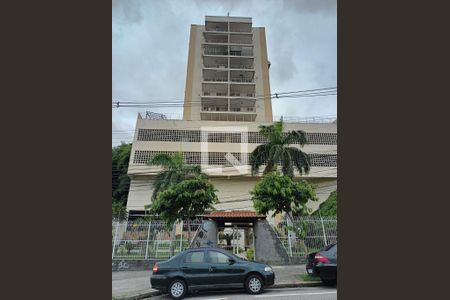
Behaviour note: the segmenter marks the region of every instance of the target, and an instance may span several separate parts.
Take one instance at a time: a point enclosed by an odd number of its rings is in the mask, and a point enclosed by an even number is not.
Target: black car
[[[316,252],[312,253],[308,255],[308,262],[306,266],[307,273],[312,276],[316,276],[320,277],[323,283],[328,285],[332,285],[336,284],[337,280],[337,244],[331,244]]]
[[[168,293],[175,299],[181,299],[186,295],[187,291],[196,291],[210,289],[244,288],[251,294],[257,294],[261,292],[264,286],[274,285],[275,276],[271,267],[265,264],[247,261],[219,248],[211,248],[195,248],[189,249],[180,253],[166,261],[156,263],[153,268],[153,273],[150,280],[152,288]]]

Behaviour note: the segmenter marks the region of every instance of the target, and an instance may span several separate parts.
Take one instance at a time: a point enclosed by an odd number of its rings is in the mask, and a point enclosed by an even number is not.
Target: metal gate
[[[253,228],[249,227],[244,227],[232,226],[234,227],[218,228],[218,247],[222,248],[236,255],[237,256],[245,258],[249,260],[254,260],[255,258],[254,243],[255,245],[253,230]]]

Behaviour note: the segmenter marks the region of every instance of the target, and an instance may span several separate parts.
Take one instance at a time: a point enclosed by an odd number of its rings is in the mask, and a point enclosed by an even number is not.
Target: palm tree
[[[201,167],[198,165],[190,165],[184,164],[182,152],[178,152],[173,156],[166,154],[157,154],[150,160],[148,164],[156,166],[162,166],[163,170],[156,175],[153,184],[153,190],[152,199],[155,199],[158,193],[165,190],[171,186],[176,184],[184,180],[189,177],[193,177],[197,175],[203,175],[201,171]]]
[[[193,166],[185,164],[183,160],[183,153],[179,152],[172,156],[165,154],[156,154],[148,163],[149,165],[162,167],[162,171],[157,174],[153,182],[153,189],[152,200],[155,200],[158,193],[163,191],[176,184],[190,177],[194,177],[196,175],[204,176],[200,166],[196,165]],[[173,256],[174,252],[174,245],[173,247],[176,231],[175,223],[172,227],[170,246],[170,256]],[[190,240],[190,231],[188,237]]]
[[[259,171],[260,167],[265,164],[264,174],[268,173],[277,169],[278,165],[281,165],[281,169],[283,174],[292,178],[294,177],[294,168],[297,169],[300,174],[308,174],[310,170],[310,159],[308,155],[297,147],[289,146],[293,144],[297,144],[301,147],[308,143],[306,136],[304,131],[299,130],[283,133],[283,119],[271,125],[267,126],[263,125],[259,126],[260,132],[266,139],[266,143],[261,145],[257,146],[250,156],[250,162],[252,175],[256,175]]]

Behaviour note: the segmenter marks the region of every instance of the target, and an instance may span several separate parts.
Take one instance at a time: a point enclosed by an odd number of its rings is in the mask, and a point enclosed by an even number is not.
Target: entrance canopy
[[[267,216],[257,214],[255,211],[241,210],[234,211],[215,211],[203,216],[207,218],[211,219],[215,221],[218,227],[232,227],[236,226],[243,227],[253,227],[254,222],[260,219],[265,219]]]

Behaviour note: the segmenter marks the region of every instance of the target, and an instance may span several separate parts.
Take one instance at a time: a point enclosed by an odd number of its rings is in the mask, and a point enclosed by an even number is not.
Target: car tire
[[[185,282],[183,280],[179,279],[174,279],[169,285],[168,291],[171,298],[176,299],[182,299],[186,296],[187,292],[187,286]]]
[[[245,287],[248,293],[253,295],[261,293],[263,289],[263,282],[262,278],[259,275],[253,274],[246,279],[245,283]]]

